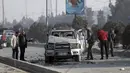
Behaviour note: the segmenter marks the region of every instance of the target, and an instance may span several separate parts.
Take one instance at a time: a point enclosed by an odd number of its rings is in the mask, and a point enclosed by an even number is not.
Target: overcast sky
[[[20,20],[24,15],[25,17],[26,11],[25,6],[25,2],[26,0],[4,0],[5,2],[5,15],[8,21],[12,21],[14,19]],[[27,10],[28,17],[30,17],[34,19],[35,20],[37,20],[38,16],[43,15],[45,15],[46,11],[46,0],[27,0]],[[109,0],[86,0],[86,4],[88,7],[92,7],[94,11],[95,10],[99,10],[103,8],[104,7],[108,6]],[[61,14],[63,10],[64,12],[65,10],[65,0],[58,0],[58,14]],[[48,7],[49,5],[49,12],[52,11],[55,15],[55,0],[48,0],[49,2]],[[0,12],[1,10],[0,15],[0,21],[2,18],[2,10],[1,1],[3,0],[0,0]],[[116,0],[112,0],[113,2]]]

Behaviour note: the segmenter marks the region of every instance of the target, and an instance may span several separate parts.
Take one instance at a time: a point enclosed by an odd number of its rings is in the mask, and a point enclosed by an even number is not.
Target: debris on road
[[[121,71],[124,71],[126,69],[124,68],[120,68]]]

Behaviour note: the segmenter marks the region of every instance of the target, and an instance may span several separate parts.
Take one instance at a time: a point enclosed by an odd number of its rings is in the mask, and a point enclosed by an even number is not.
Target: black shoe
[[[22,59],[20,58],[20,60],[24,60]]]
[[[103,60],[103,58],[100,58],[100,60]]]
[[[19,60],[26,61],[25,59],[21,59]]]
[[[23,59],[23,61],[28,61],[24,59]]]

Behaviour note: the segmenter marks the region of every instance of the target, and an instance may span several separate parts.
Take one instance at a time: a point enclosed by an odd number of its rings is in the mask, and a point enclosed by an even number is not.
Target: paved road
[[[29,61],[33,60],[37,60],[45,58],[44,57],[44,50],[45,52],[44,48],[32,47],[28,47],[27,49],[26,47],[25,58],[25,59]],[[4,48],[0,50],[0,56],[8,57],[11,58],[12,56],[12,49],[10,48]],[[19,54],[20,56],[20,52],[19,50]]]
[[[0,73],[29,73],[24,71],[23,71],[13,67],[0,63]]]
[[[127,57],[118,55],[120,54],[124,54],[123,55],[126,53],[129,53],[129,51],[125,52],[122,51],[124,50],[117,50],[119,51],[115,51],[117,56],[113,57],[115,58],[111,57],[110,56],[109,60],[98,60],[100,59],[100,55],[97,53],[94,54],[95,60],[91,61],[88,61],[84,60],[84,61],[80,63],[72,62],[62,62],[62,63],[60,62],[56,63],[53,65],[49,65],[45,66],[55,70],[59,71],[63,73],[126,73],[130,72],[130,59],[129,59],[127,55]],[[26,50],[25,56],[28,61],[36,64],[45,65],[44,62],[44,50],[45,52],[44,48],[40,47],[42,48],[38,47],[28,47]],[[10,48],[5,48],[1,50],[0,51],[0,55],[3,56],[7,57],[11,57],[12,49]],[[127,69],[123,71],[120,70],[120,68],[124,67]],[[95,52],[99,52],[97,49]]]

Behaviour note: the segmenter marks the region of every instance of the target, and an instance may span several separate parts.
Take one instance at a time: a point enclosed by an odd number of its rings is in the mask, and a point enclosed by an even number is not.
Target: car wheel
[[[45,63],[48,63],[49,61],[49,57],[46,57],[45,55]]]
[[[54,57],[48,56],[46,56],[45,59],[45,63],[50,64],[52,64],[54,61]]]

